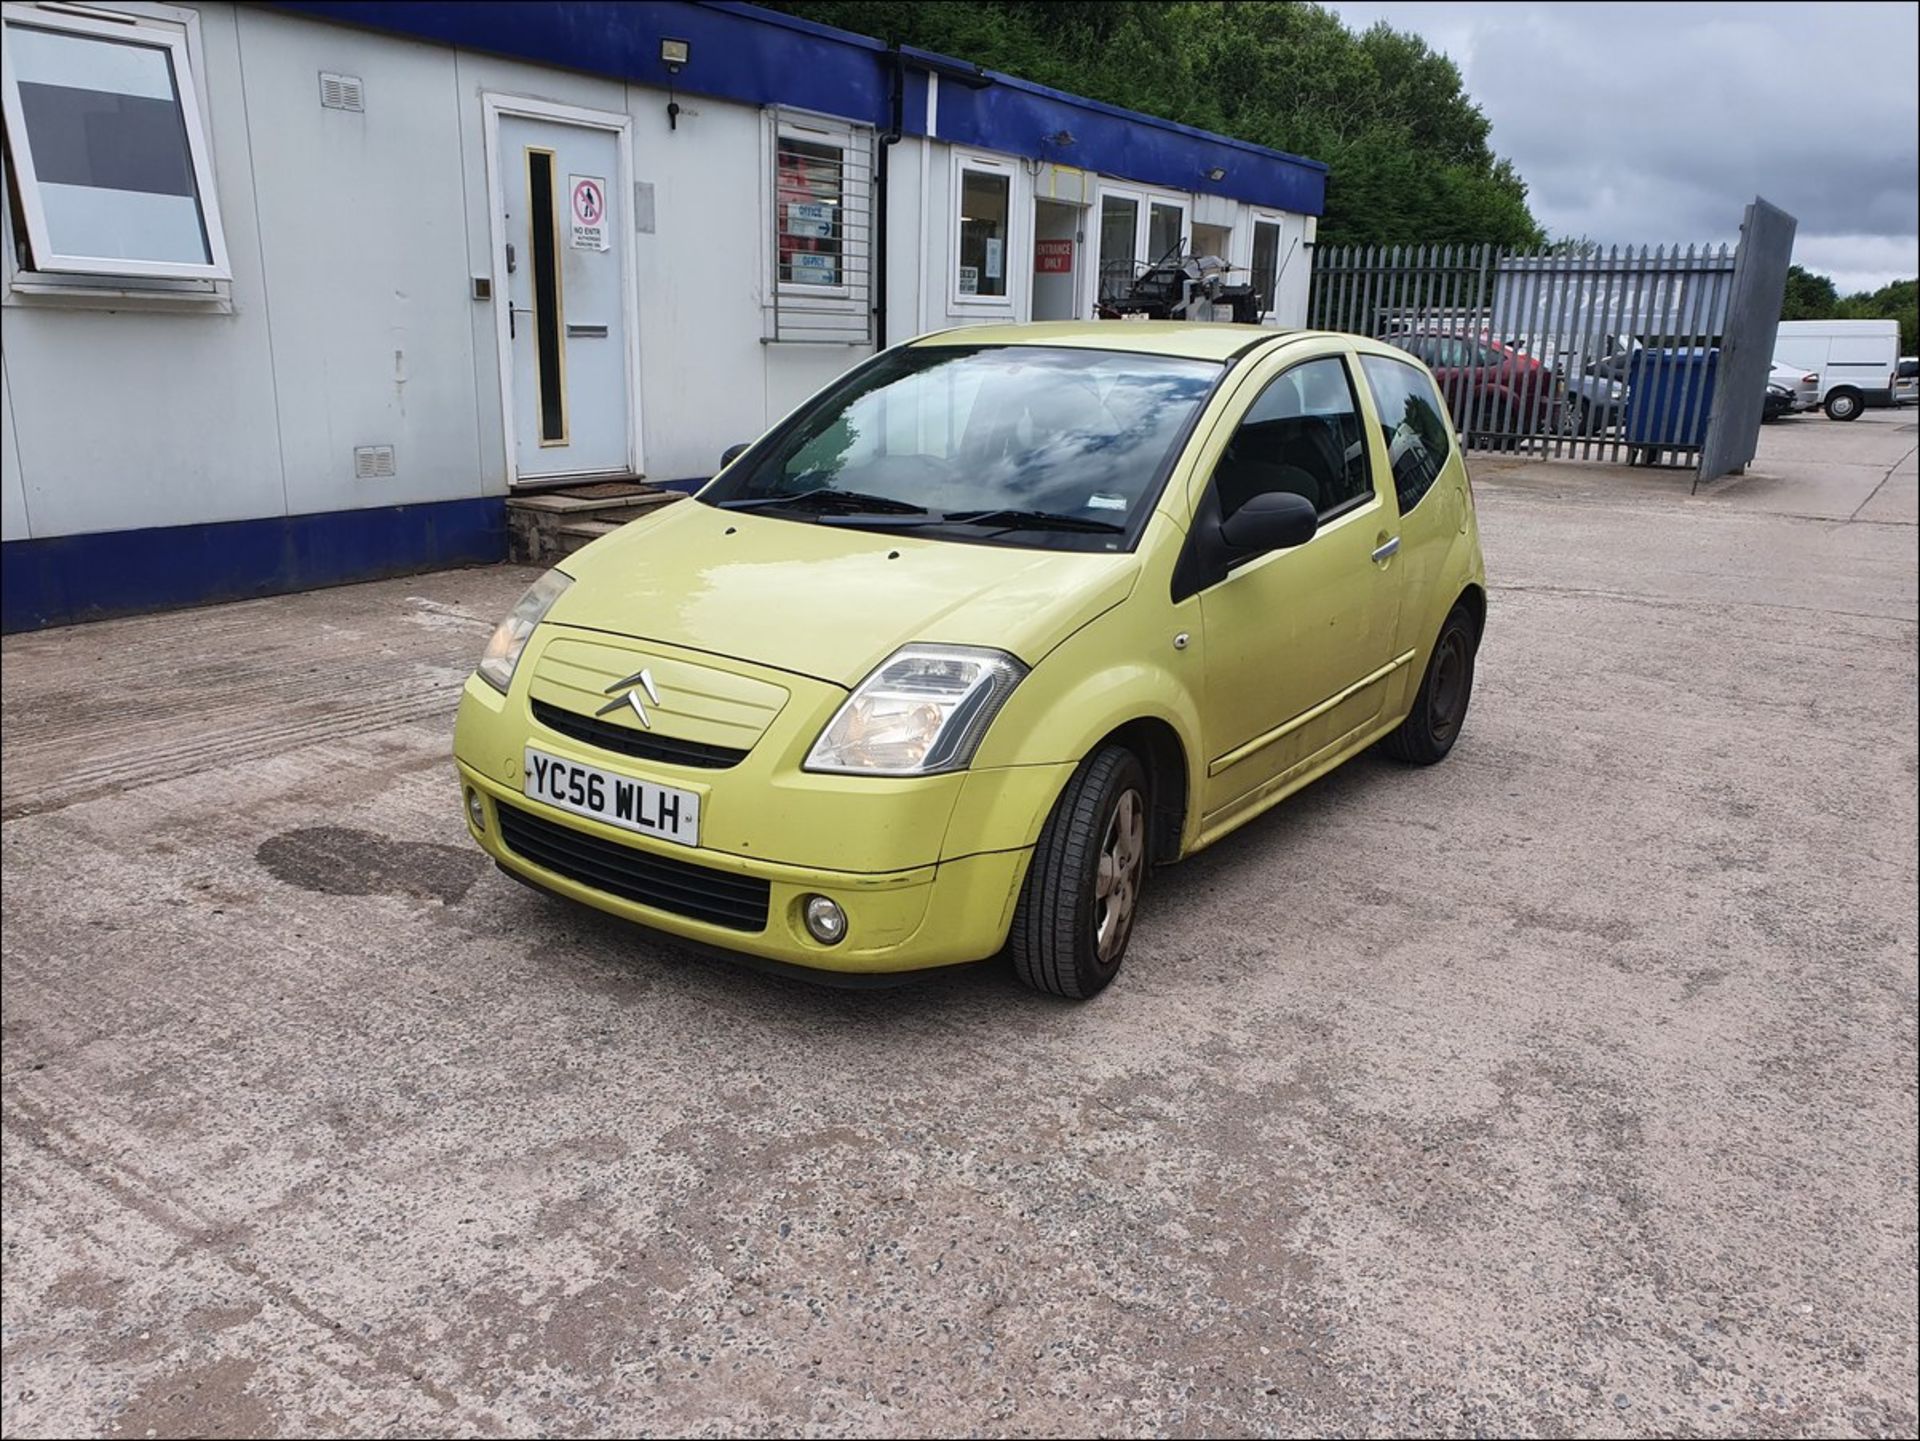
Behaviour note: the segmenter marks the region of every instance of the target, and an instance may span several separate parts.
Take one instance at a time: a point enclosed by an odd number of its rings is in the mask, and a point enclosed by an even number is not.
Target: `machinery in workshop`
[[[1100,318],[1124,319],[1128,318],[1257,323],[1263,310],[1263,299],[1251,283],[1232,281],[1229,265],[1216,255],[1181,256],[1177,247],[1141,273],[1124,293],[1102,300],[1099,309]]]

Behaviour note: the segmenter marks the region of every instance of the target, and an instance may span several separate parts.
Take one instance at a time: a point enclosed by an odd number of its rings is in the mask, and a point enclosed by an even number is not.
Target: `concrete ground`
[[[1690,498],[1681,477],[1565,463],[1476,467],[1494,595],[1472,718],[1451,760],[1425,772],[1366,757],[1156,884],[1121,981],[1088,1006],[1048,1003],[984,968],[881,994],[823,990],[746,971],[529,892],[490,871],[465,839],[446,753],[458,685],[527,571],[456,573],[10,638],[4,644],[4,1430],[7,1436],[538,1433],[1914,1434],[1916,1397],[1916,423],[1878,412],[1849,427],[1811,418],[1769,427],[1754,471]]]

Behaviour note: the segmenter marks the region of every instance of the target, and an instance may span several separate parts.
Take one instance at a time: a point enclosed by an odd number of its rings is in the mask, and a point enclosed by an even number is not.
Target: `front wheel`
[[[1856,419],[1864,407],[1863,399],[1857,392],[1850,390],[1837,390],[1828,397],[1825,403],[1825,411],[1828,419],[1846,422]]]
[[[1464,607],[1456,606],[1442,627],[1411,710],[1401,725],[1384,739],[1384,750],[1397,759],[1417,765],[1432,765],[1447,756],[1460,734],[1471,695],[1478,638],[1475,622]]]
[[[1007,949],[1018,979],[1037,990],[1082,1000],[1104,988],[1118,971],[1130,936],[1147,867],[1150,788],[1146,773],[1133,751],[1109,744],[1084,760],[1067,784],[1046,823],[1032,858],[1011,925]]]

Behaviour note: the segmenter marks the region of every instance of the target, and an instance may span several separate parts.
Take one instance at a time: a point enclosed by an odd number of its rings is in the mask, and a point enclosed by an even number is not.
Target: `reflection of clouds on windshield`
[[[1028,507],[1051,497],[1045,508],[1080,508],[1091,494],[1124,494],[1130,502],[1140,497],[1192,409],[1208,388],[1202,377],[1123,373],[1112,377],[1099,405],[1111,428],[1096,430],[1085,426],[1048,432],[982,462],[967,479],[992,494],[981,502],[1010,501]],[[1029,413],[1040,406],[1029,401]]]
[[[725,499],[775,498],[828,488],[897,500],[935,512],[1009,508],[1109,512],[1134,509],[1154,482],[1170,451],[1224,369],[1218,362],[1117,351],[1019,346],[970,347],[955,345],[892,352],[850,375],[814,402],[762,463],[729,477]]]

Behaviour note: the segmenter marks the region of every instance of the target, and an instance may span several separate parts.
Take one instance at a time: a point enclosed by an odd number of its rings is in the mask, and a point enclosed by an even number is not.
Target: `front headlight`
[[[1619,381],[1609,382],[1608,392],[1610,400],[1619,401],[1625,393],[1625,388]]]
[[[1017,658],[997,650],[951,645],[910,645],[899,649],[861,683],[828,724],[808,754],[804,768],[809,771],[866,774],[921,775],[966,768],[994,716],[1028,670]]]
[[[549,570],[528,588],[490,637],[478,667],[479,675],[503,694],[507,692],[521,655],[534,630],[572,581],[570,577],[557,570]]]

